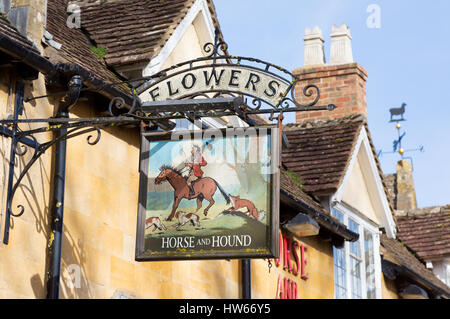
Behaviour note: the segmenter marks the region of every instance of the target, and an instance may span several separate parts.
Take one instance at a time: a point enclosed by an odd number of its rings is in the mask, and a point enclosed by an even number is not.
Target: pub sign
[[[279,175],[278,166],[279,155],[278,140],[278,129],[272,126],[260,127],[236,128],[156,133],[143,133],[141,139],[140,184],[136,252],[136,261],[198,259],[267,258],[278,256]]]

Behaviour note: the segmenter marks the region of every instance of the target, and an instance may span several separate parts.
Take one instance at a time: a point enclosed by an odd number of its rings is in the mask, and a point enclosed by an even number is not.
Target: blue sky
[[[402,102],[407,103],[405,117],[407,121],[402,123],[406,133],[403,143],[404,149],[414,149],[423,144],[425,151],[406,154],[413,157],[415,188],[419,207],[450,204],[450,0],[416,1],[397,0],[393,1],[339,0],[257,0],[214,0],[220,24],[231,54],[260,58],[291,70],[303,66],[303,37],[305,27],[320,26],[325,42],[325,54],[328,61],[331,26],[345,23],[351,28],[354,61],[360,63],[369,73],[367,85],[368,123],[377,150],[392,151],[392,141],[398,136],[394,124],[389,123],[389,108],[401,106]],[[366,10],[370,4],[377,4],[381,10],[381,28],[369,28],[366,22],[370,15]],[[395,163],[401,158],[396,154],[384,154],[380,159],[384,173],[395,173]],[[290,115],[289,120],[293,121],[294,117]]]

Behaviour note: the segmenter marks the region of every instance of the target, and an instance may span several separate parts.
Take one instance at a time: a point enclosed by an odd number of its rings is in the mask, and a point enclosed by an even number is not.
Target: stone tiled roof
[[[401,214],[397,214],[398,236],[409,248],[416,252],[417,255],[424,260],[430,260],[446,256],[450,256],[450,205],[439,207],[431,207],[412,210]]]
[[[132,1],[124,0],[115,2],[83,8],[82,13],[82,25],[88,33],[91,39],[100,47],[106,48],[108,53],[105,57],[106,63],[111,66],[122,65],[144,62],[149,62],[151,58],[157,55],[194,2],[194,0],[136,0]]]
[[[354,241],[358,239],[358,234],[347,229],[347,227],[329,213],[320,202],[304,192],[303,187],[299,181],[295,176],[295,173],[288,171],[282,167],[280,170],[280,185],[281,195],[287,195],[287,197],[297,202],[301,202],[300,206],[302,206],[301,211],[307,214],[315,220],[322,226],[330,232],[336,234],[343,239],[346,240]],[[290,212],[282,210],[280,213],[280,224],[294,217]],[[333,245],[339,243],[334,241]]]
[[[360,115],[354,115],[325,121],[319,121],[305,122],[301,124],[290,124],[286,125],[284,131],[289,141],[289,147],[283,150],[283,162],[288,169],[296,173],[300,176],[305,192],[319,195],[336,192],[340,185],[346,172],[360,132],[363,126],[366,130],[369,142],[379,175],[392,212],[393,208],[389,198],[388,190],[370,133],[367,122],[364,116]]]
[[[91,49],[92,43],[87,36],[83,33],[82,29],[76,28],[69,28],[67,25],[67,12],[68,0],[53,0],[47,2],[47,21],[46,30],[53,35],[53,40],[63,45],[59,51],[51,47],[47,47],[45,52],[52,63],[73,63],[80,66],[101,80],[107,82],[121,81],[115,73],[108,69],[104,62],[95,55]],[[130,93],[124,86],[118,86],[116,87],[125,93]]]
[[[82,13],[82,25],[94,42],[99,46],[107,49],[105,60],[107,64],[113,67],[139,63],[147,63],[158,54],[192,6],[196,0],[136,0],[132,1],[122,0],[114,2],[83,8]],[[213,3],[208,0],[207,2],[215,27],[219,28]]]
[[[394,210],[393,202],[391,199],[391,195],[389,185],[390,181],[385,179],[377,153],[376,149],[371,136],[367,121],[364,121],[364,126],[365,126],[369,142],[378,172],[378,173],[380,177],[384,192],[386,196],[388,202],[389,208],[394,219],[395,221]]]
[[[289,148],[283,149],[283,162],[290,171],[297,173],[300,177],[306,193],[331,193],[337,190],[344,176],[348,166],[351,155],[356,144],[357,138],[364,124],[364,116],[350,116],[341,118],[327,121],[317,121],[298,124],[287,124],[284,131],[289,141]]]
[[[195,0],[136,0],[132,1],[120,0],[99,5],[90,5],[81,8],[81,28],[69,28],[66,23],[68,18],[67,7],[71,0],[54,0],[48,2],[47,30],[53,35],[53,40],[62,44],[61,50],[57,50],[51,47],[46,48],[46,54],[53,63],[75,63],[91,73],[99,79],[106,82],[115,82],[121,80],[112,67],[133,63],[147,62],[159,52],[188,11]],[[214,6],[211,0],[206,1],[215,26],[220,30]],[[107,49],[106,57],[98,58],[91,50],[92,45]],[[117,87],[125,93],[129,93],[129,89],[122,87]]]
[[[450,288],[441,281],[414,256],[405,246],[403,243],[395,239],[389,239],[386,235],[382,234],[380,237],[380,241],[382,246],[383,247],[381,251],[383,255],[383,259],[391,262],[405,268],[411,272],[416,276],[430,283],[446,292],[448,298],[450,295]]]
[[[281,169],[280,174],[280,188],[287,192],[292,196],[305,203],[316,210],[328,215],[329,215],[328,211],[320,204],[302,190],[301,186],[296,183],[289,175],[289,174],[285,169]]]
[[[26,37],[19,33],[17,29],[8,21],[6,17],[0,15],[0,35],[4,36],[13,41],[14,41],[23,46],[27,49],[36,52],[34,53],[40,54],[39,52],[30,40],[29,41]]]

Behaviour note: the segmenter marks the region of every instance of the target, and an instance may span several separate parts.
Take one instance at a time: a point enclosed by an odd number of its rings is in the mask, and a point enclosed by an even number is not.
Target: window
[[[370,299],[381,298],[381,267],[379,255],[379,237],[377,227],[369,222],[360,217],[355,213],[343,206],[339,204],[332,210],[332,215],[338,219],[352,231],[359,234],[359,239],[355,242],[345,242],[344,247],[339,249],[333,246],[334,262],[335,294],[335,299]]]
[[[340,299],[345,299],[347,294],[346,275],[346,266],[345,249],[337,249],[333,246],[334,258],[334,263],[335,285],[335,298]],[[344,215],[334,210],[334,217],[338,218],[342,224],[344,222]]]

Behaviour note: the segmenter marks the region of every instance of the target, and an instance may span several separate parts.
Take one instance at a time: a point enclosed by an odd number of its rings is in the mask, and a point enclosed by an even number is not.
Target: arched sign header
[[[250,69],[241,65],[207,65],[181,71],[163,80],[152,85],[140,95],[142,100],[161,101],[174,99],[178,99],[201,92],[203,93],[215,91],[226,91],[240,94],[253,95],[265,100],[272,105],[278,105],[281,100],[284,99],[286,92],[290,89],[291,83],[285,81],[271,74],[255,69]]]
[[[320,90],[315,84],[306,85],[301,91],[303,95],[302,100],[306,100],[306,104],[300,104],[296,98],[294,89],[300,79],[286,69],[258,59],[224,54],[218,52],[227,52],[227,44],[219,41],[217,30],[215,44],[207,43],[203,49],[207,56],[177,64],[160,72],[136,90],[141,101],[147,103],[199,98],[205,98],[209,99],[218,97],[241,96],[250,98],[240,111],[250,114],[262,113],[293,112],[322,109],[333,110],[336,106],[332,104],[325,106],[315,106],[320,98]]]

